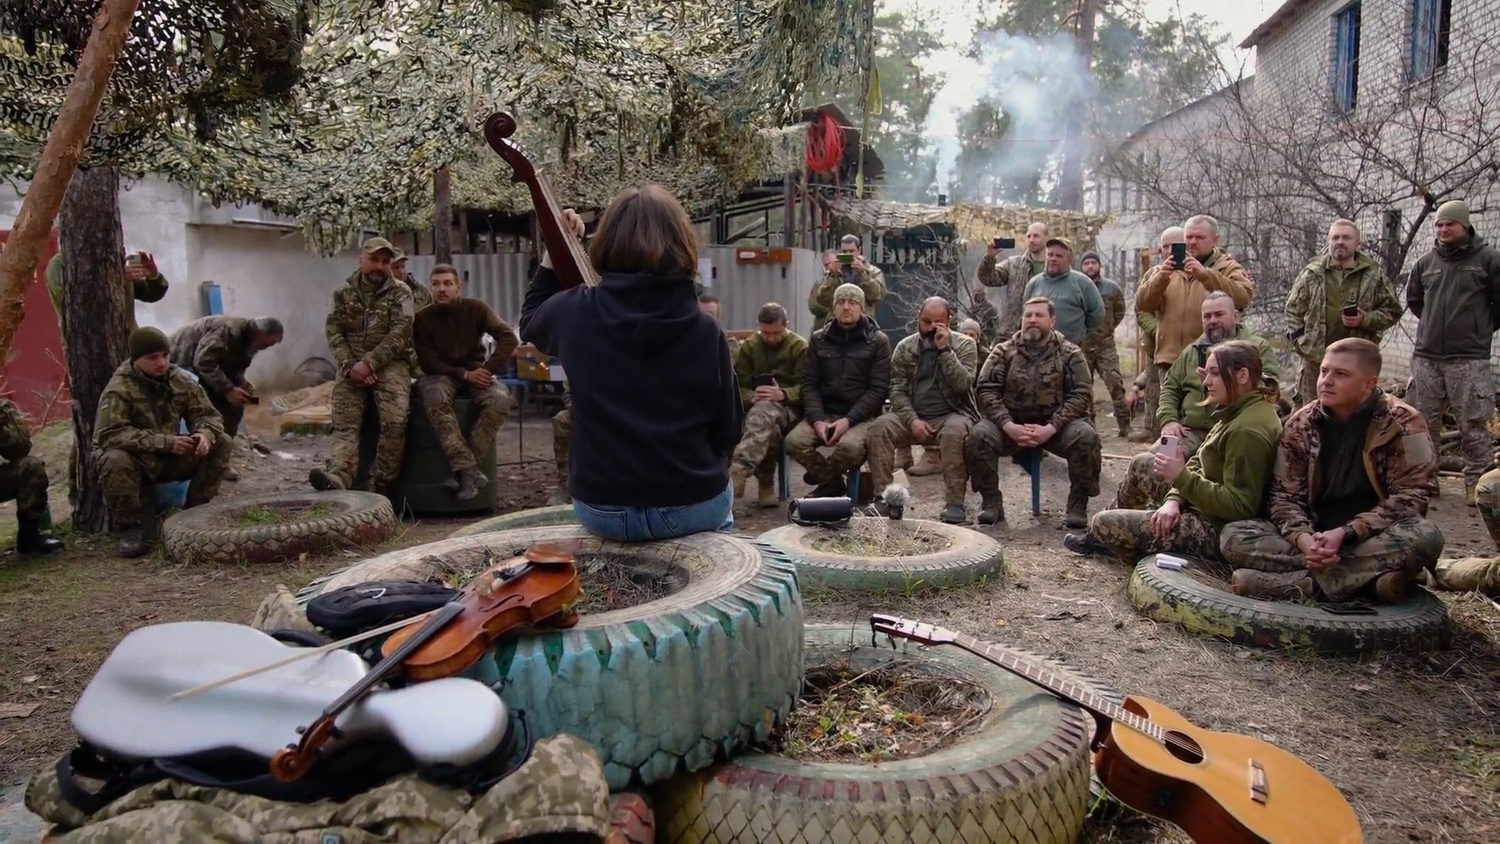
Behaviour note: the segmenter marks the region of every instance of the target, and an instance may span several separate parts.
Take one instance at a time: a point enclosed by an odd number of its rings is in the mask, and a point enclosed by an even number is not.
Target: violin
[[[561,207],[554,197],[549,183],[519,146],[509,140],[518,127],[515,120],[509,113],[497,112],[486,118],[483,131],[487,143],[513,170],[513,182],[525,182],[531,195],[543,241],[549,254],[561,289],[583,284],[591,286],[597,285],[599,277],[582,245],[563,224]]]
[[[495,640],[519,628],[540,626],[552,620],[558,628],[575,625],[578,614],[566,611],[581,593],[572,553],[556,544],[543,544],[486,571],[465,586],[452,602],[432,613],[420,626],[410,625],[397,631],[382,645],[382,660],[305,728],[299,728],[300,741],[275,752],[271,760],[271,774],[280,781],[292,782],[306,774],[317,760],[320,748],[337,736],[336,722],[340,715],[390,676],[399,675],[416,682],[455,676],[479,661]]]

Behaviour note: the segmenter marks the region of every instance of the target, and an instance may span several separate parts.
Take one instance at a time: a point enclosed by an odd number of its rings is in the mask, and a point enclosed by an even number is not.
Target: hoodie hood
[[[649,357],[659,353],[701,319],[711,319],[699,310],[691,278],[667,279],[648,273],[621,274],[609,273],[602,277],[597,288],[591,292],[594,303],[607,333],[619,345],[635,357]]]
[[[1485,245],[1485,240],[1479,236],[1472,225],[1467,227],[1469,235],[1469,240],[1462,244],[1451,246],[1443,244],[1434,239],[1434,250],[1446,259],[1457,259],[1476,251]]]

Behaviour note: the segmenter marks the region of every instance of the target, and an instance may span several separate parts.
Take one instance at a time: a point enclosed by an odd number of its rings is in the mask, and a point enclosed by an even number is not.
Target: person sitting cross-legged
[[[457,500],[471,500],[489,480],[479,467],[494,451],[494,437],[508,416],[512,402],[507,387],[496,379],[519,344],[514,332],[483,300],[462,297],[459,275],[452,265],[438,264],[429,276],[432,302],[414,317],[413,346],[423,373],[418,383],[423,406],[443,453],[454,475],[444,485],[456,491]],[[466,442],[453,406],[460,393],[467,395],[479,413]],[[482,341],[486,334],[494,340],[494,351],[486,358]]]
[[[143,518],[151,485],[190,479],[185,506],[189,508],[210,502],[217,494],[233,445],[222,426],[222,421],[204,389],[187,372],[171,364],[168,338],[155,327],[135,329],[128,338],[129,359],[116,369],[100,396],[93,435],[99,483],[106,503],[111,531],[118,539],[120,557],[141,557],[150,551],[143,537]],[[186,421],[187,434],[179,434],[179,423]]]
[[[998,457],[1017,455],[1026,449],[1042,449],[1067,459],[1069,480],[1066,523],[1073,528],[1087,524],[1087,499],[1098,494],[1102,447],[1097,432],[1086,418],[1092,397],[1088,367],[1083,351],[1055,330],[1056,316],[1052,301],[1044,297],[1036,297],[1023,302],[1023,328],[991,351],[978,376],[977,395],[981,418],[965,439],[965,462],[976,492],[981,494],[980,524],[1005,523],[1003,500],[999,487]]]
[[[1262,382],[1260,351],[1252,343],[1233,339],[1212,347],[1200,376],[1209,402],[1216,406],[1215,423],[1196,452],[1184,463],[1180,450],[1158,452],[1154,458],[1155,471],[1171,485],[1165,501],[1157,510],[1111,509],[1095,514],[1085,534],[1067,534],[1064,546],[1077,553],[1111,556],[1131,565],[1147,554],[1162,552],[1180,553],[1211,563],[1221,563],[1219,536],[1226,523],[1255,517],[1261,509],[1282,424]]]
[[[891,347],[889,339],[865,313],[865,292],[856,284],[843,284],[832,293],[832,319],[812,335],[805,358],[801,389],[805,418],[785,438],[786,455],[806,469],[804,480],[815,487],[810,497],[836,497],[846,494],[844,474],[862,464],[866,460],[868,434],[888,395],[890,379]],[[833,454],[826,458],[817,448],[833,447]]]
[[[945,503],[939,520],[955,525],[966,522],[964,499],[968,476],[963,453],[964,440],[979,416],[973,389],[978,365],[977,345],[968,337],[950,329],[951,305],[939,296],[926,299],[918,313],[918,332],[900,340],[891,356],[891,411],[877,419],[869,438],[869,463],[873,488],[877,494],[892,482],[898,449],[905,449],[916,443],[928,446],[928,455],[936,449],[942,470]]]
[[[1281,436],[1269,504],[1270,518],[1234,522],[1224,529],[1221,539],[1222,555],[1236,567],[1231,584],[1237,594],[1260,598],[1301,600],[1314,597],[1339,603],[1371,594],[1384,604],[1401,602],[1423,569],[1435,566],[1445,541],[1438,527],[1425,519],[1428,497],[1436,488],[1437,462],[1424,418],[1414,408],[1377,387],[1383,359],[1377,344],[1362,338],[1344,338],[1327,346],[1316,383],[1318,398],[1289,416]]]
[[[802,413],[801,382],[808,346],[807,341],[789,329],[787,309],[778,303],[770,302],[762,306],[758,315],[758,331],[740,344],[734,354],[735,370],[745,414],[742,434],[731,459],[730,472],[736,499],[744,496],[747,479],[753,474],[757,480],[757,504],[762,507],[776,507],[779,503],[774,477],[785,434],[800,420]]]

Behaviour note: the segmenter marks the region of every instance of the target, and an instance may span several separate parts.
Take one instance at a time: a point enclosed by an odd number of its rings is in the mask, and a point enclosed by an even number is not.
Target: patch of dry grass
[[[936,532],[926,520],[893,520],[881,517],[853,516],[846,527],[835,529],[826,529],[810,541],[811,547],[820,552],[860,557],[903,557],[930,554],[941,550],[950,544],[948,538]]]

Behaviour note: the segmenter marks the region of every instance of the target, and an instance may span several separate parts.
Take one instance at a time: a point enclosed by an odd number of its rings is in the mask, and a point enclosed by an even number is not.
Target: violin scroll
[[[303,731],[303,736],[297,744],[287,746],[277,751],[270,760],[270,773],[279,782],[294,782],[305,776],[317,760],[318,748],[334,736],[333,718],[321,718]]]

